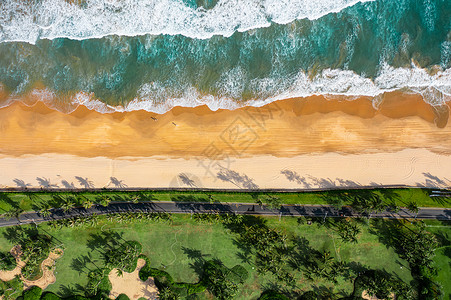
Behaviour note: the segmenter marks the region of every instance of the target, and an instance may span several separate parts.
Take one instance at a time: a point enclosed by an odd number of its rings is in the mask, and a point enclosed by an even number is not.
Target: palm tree
[[[419,208],[416,202],[412,201],[408,202],[410,203],[407,203],[407,209],[411,212],[415,214],[418,214],[419,210]]]
[[[112,213],[108,213],[106,217],[108,221],[113,222],[116,218],[116,214]]]
[[[46,202],[46,203],[42,205],[39,211],[39,213],[42,217],[46,218],[50,216],[52,214],[50,210],[51,210],[51,206]]]
[[[90,216],[88,220],[87,220],[90,226],[93,226],[91,227],[98,225],[99,220],[99,216],[96,214],[92,214],[94,215]]]
[[[87,209],[91,208],[94,204],[95,203],[91,200],[85,197],[83,197],[82,202],[82,206],[86,209]]]
[[[141,196],[137,194],[133,195],[130,197],[131,202],[135,204],[138,203],[141,198]]]
[[[116,216],[117,222],[122,223],[127,221],[127,216],[124,214],[117,214]]]
[[[164,287],[166,288],[159,289],[158,295],[160,300],[176,300],[180,299],[180,296],[174,292],[168,287]]]
[[[24,211],[20,208],[12,208],[4,213],[3,216],[5,219],[9,220],[14,217],[20,221],[19,218],[20,214]]]
[[[58,221],[56,220],[52,220],[47,223],[53,228],[56,229],[61,227]]]
[[[66,197],[63,201],[61,207],[65,213],[66,213],[75,207],[75,203],[72,198],[73,197]]]
[[[67,220],[66,226],[73,228],[74,227],[78,225],[77,222],[78,221],[74,218],[71,218]]]
[[[110,196],[103,195],[105,196],[102,196],[100,200],[100,204],[105,207],[107,207],[111,201],[112,200],[108,197]]]

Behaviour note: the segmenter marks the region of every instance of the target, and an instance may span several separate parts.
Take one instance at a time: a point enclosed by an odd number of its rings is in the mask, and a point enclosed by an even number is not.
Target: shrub
[[[66,298],[63,300],[84,300],[95,299],[95,297],[93,298],[88,298],[78,295],[74,295],[72,296],[68,297],[70,298]],[[101,300],[102,298],[102,300],[106,298],[102,297]]]
[[[5,299],[14,299],[19,295],[20,295],[23,290],[23,284],[19,277],[17,275],[15,278],[9,281],[5,282],[0,280],[0,295],[2,295],[4,300]],[[18,295],[14,297],[10,298],[11,295]]]
[[[116,299],[117,300],[130,300],[128,296],[124,294],[120,294]]]
[[[57,295],[51,292],[46,292],[42,294],[41,299],[42,300],[61,300],[61,298]]]
[[[237,265],[232,268],[230,273],[229,275],[231,280],[235,282],[243,283],[248,277],[248,272],[244,267],[240,265]]]
[[[148,258],[144,255],[140,255],[139,258],[145,259],[146,263],[139,272],[140,279],[144,281],[148,279],[148,277],[153,277],[156,285],[162,296],[163,297],[172,297],[173,295],[186,297],[187,296],[202,292],[206,290],[206,287],[201,282],[193,284],[194,283],[179,283],[175,282],[170,274],[164,271],[150,267],[150,262]]]
[[[304,293],[299,297],[299,300],[314,300],[318,299],[318,295],[313,291],[308,291]],[[279,299],[277,298],[267,298],[270,299]]]
[[[270,290],[266,290],[268,291],[263,292],[259,298],[257,299],[260,300],[290,300],[286,296],[276,291]],[[317,299],[315,298],[304,298],[307,299]],[[301,299],[304,299],[303,296],[301,296]]]
[[[42,294],[42,290],[41,288],[36,286],[33,286],[25,291],[24,291],[23,295],[23,299],[26,300],[40,300]]]
[[[13,270],[16,266],[16,262],[15,258],[10,254],[12,253],[6,252],[7,253],[0,252],[0,270],[4,270],[8,271]]]

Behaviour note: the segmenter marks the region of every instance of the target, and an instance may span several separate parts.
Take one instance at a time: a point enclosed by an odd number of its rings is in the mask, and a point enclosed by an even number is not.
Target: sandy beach
[[[435,153],[422,149],[407,149],[393,153],[355,154],[344,155],[333,153],[287,157],[279,157],[262,155],[245,158],[235,158],[231,161],[220,160],[211,163],[207,160],[166,158],[160,157],[145,158],[127,157],[113,159],[104,157],[85,158],[72,155],[58,154],[26,155],[20,157],[0,156],[1,175],[0,180],[3,188],[8,187],[87,188],[162,187],[223,188],[227,189],[248,188],[276,188],[299,189],[345,187],[370,186],[400,184],[414,186],[443,187],[451,186],[451,177],[449,171],[451,167],[451,157]]]
[[[102,114],[80,106],[73,113],[67,114],[49,108],[41,102],[23,104],[19,102],[0,109],[0,184],[4,187],[32,186],[55,187],[83,187],[90,181],[93,187],[163,187],[183,186],[223,188],[313,188],[322,187],[388,184],[447,186],[451,161],[451,126],[447,124],[449,114],[448,105],[436,108],[427,104],[417,95],[391,93],[384,96],[378,108],[374,108],[370,98],[365,97],[350,101],[344,98],[315,96],[304,99],[290,99],[274,102],[261,108],[247,107],[231,111],[225,110],[211,111],[205,106],[190,108],[176,107],[162,115],[142,111]],[[194,181],[182,181],[183,174]]]

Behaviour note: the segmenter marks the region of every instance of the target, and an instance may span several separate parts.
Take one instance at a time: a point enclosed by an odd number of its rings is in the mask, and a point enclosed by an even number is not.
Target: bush
[[[5,282],[0,280],[0,295],[2,295],[4,300],[5,299],[13,299],[17,298],[17,296],[19,296],[23,290],[23,284],[19,277],[17,275],[15,278],[9,281]],[[11,295],[18,295],[14,296],[10,298]]]
[[[36,286],[32,286],[32,287],[23,292],[23,299],[26,300],[40,300],[42,294],[42,290],[41,288]]]
[[[239,283],[243,283],[248,277],[248,272],[244,267],[240,265],[236,265],[231,269],[231,273],[229,274],[230,278],[233,282]]]
[[[148,279],[148,277],[153,277],[155,281],[157,287],[160,292],[165,291],[161,294],[174,294],[185,297],[191,295],[198,293],[205,292],[206,288],[201,282],[197,283],[179,283],[175,282],[170,274],[164,271],[150,267],[150,260],[144,255],[140,255],[139,258],[144,259],[146,263],[139,272],[140,279],[144,281]]]
[[[14,269],[15,268],[17,264],[15,258],[10,254],[12,253],[6,252],[7,253],[0,252],[0,270],[2,270],[9,271]]]
[[[190,295],[191,295],[204,292],[206,289],[206,288],[203,284],[199,282],[200,283],[192,284],[188,284],[187,289],[187,294]]]
[[[120,294],[116,299],[117,300],[130,300],[128,296],[124,294]]]
[[[71,296],[68,298],[63,299],[66,300],[84,300],[95,299],[95,297],[93,298],[88,298],[78,295],[73,295],[75,296]],[[106,299],[105,297],[101,296],[101,298],[102,300]]]
[[[257,299],[260,300],[290,300],[286,296],[276,291],[270,290],[266,290],[268,291],[263,292],[259,298]],[[304,298],[306,299],[310,299],[311,298]],[[301,296],[301,299],[305,299],[303,298]],[[317,298],[313,298],[311,299],[316,299]]]
[[[46,292],[42,294],[41,299],[42,300],[61,300],[61,298],[57,295],[51,292]]]

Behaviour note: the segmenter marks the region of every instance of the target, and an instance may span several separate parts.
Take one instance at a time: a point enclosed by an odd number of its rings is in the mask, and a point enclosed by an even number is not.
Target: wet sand
[[[208,107],[185,108],[177,107],[162,115],[142,111],[102,114],[80,105],[73,113],[67,114],[49,108],[41,102],[27,102],[28,106],[18,102],[0,109],[0,185],[15,186],[14,179],[22,180],[31,186],[39,186],[38,178],[46,178],[62,187],[62,181],[79,186],[76,177],[92,179],[96,187],[112,186],[111,177],[118,178],[130,187],[164,187],[181,185],[179,174],[191,174],[204,187],[237,188],[237,183],[217,179],[222,167],[253,179],[257,187],[265,188],[283,188],[318,187],[322,185],[314,179],[329,178],[337,183],[336,178],[360,184],[421,184],[426,182],[425,172],[446,181],[447,171],[451,169],[451,126],[447,124],[449,113],[448,105],[437,109],[428,105],[417,95],[391,93],[384,96],[376,110],[369,96],[350,101],[344,98],[315,96],[304,99],[289,99],[275,102],[260,108],[248,107],[232,111],[226,110],[211,111]],[[314,178],[305,186],[288,181],[282,170],[291,170],[301,177]]]
[[[330,152],[349,153],[393,152],[411,148],[424,148],[436,153],[451,154],[451,127],[446,123],[449,116],[448,107],[442,107],[440,111],[424,103],[419,96],[392,95],[383,101],[378,110],[374,109],[369,97],[351,101],[336,99],[325,100],[321,95],[304,99],[291,99],[275,102],[260,108],[249,107],[231,111],[227,110],[210,111],[206,106],[191,108],[176,107],[162,115],[142,111],[102,114],[80,106],[70,115],[49,108],[40,101],[29,107],[18,102],[0,110],[0,154],[15,156],[30,154],[59,153],[88,157],[104,156],[112,158],[127,156],[142,157],[159,156],[176,158],[210,157],[215,154],[237,157],[248,157],[258,155],[273,155],[279,157],[289,157],[305,154]]]

